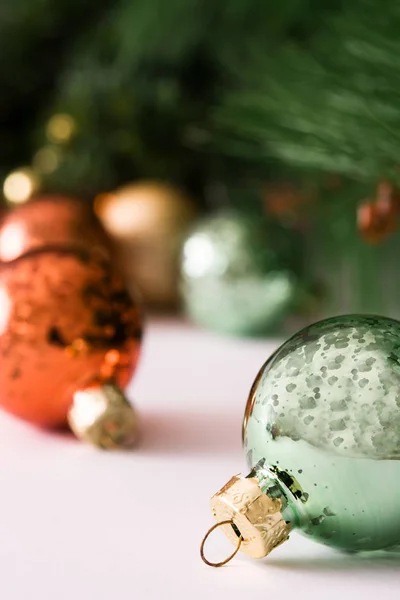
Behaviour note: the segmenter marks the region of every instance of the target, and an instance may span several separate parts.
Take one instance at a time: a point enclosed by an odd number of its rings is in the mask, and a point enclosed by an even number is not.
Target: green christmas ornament
[[[234,212],[228,212],[209,217],[201,222],[186,240],[183,248],[181,268],[181,289],[186,311],[195,323],[215,331],[235,335],[262,335],[276,329],[293,304],[296,287],[296,264],[300,255],[295,244],[296,234],[275,223],[268,223],[261,219],[250,218]]]
[[[267,361],[261,369],[252,387],[246,408],[243,429],[244,446],[251,471],[247,478],[235,477],[212,498],[212,510],[217,521],[234,544],[251,557],[262,557],[288,538],[291,531],[295,530],[318,542],[347,551],[356,551],[389,548],[400,543],[400,322],[382,317],[354,315],[331,318],[305,328],[282,345]]]

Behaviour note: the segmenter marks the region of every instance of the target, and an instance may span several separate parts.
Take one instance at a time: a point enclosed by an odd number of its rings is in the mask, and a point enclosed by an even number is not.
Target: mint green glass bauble
[[[316,541],[347,550],[365,550],[391,547],[400,544],[400,322],[382,317],[354,315],[331,318],[307,327],[281,346],[263,366],[255,382],[247,405],[244,426],[244,444],[249,465],[255,470],[264,490],[269,489],[274,481],[274,495],[282,498],[282,517],[302,533]]]
[[[212,216],[200,223],[187,239],[183,248],[181,268],[181,287],[186,313],[196,323],[215,331],[235,335],[261,335],[276,329],[293,304],[296,290],[295,281],[296,264],[300,258],[296,245],[296,234],[274,223],[269,226],[263,219],[255,219],[233,212],[228,212]]]

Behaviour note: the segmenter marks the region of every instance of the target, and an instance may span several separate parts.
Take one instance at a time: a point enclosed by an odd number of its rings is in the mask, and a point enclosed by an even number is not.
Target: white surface
[[[386,555],[369,558],[343,556],[295,535],[267,559],[254,562],[240,554],[228,567],[212,570],[199,560],[199,541],[212,522],[208,505],[209,497],[234,474],[245,469],[240,438],[241,419],[249,388],[259,368],[274,347],[272,343],[241,341],[222,338],[183,325],[159,322],[149,325],[142,362],[131,389],[143,419],[143,438],[141,447],[128,454],[106,454],[81,444],[68,437],[42,433],[5,415],[0,416],[0,600],[99,600],[230,599],[264,600],[272,595],[286,599],[309,600],[399,598],[400,564],[397,557]],[[217,531],[207,551],[217,560],[232,549]]]

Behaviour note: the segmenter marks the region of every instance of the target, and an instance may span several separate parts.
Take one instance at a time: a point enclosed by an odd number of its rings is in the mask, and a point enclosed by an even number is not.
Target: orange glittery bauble
[[[47,426],[57,426],[65,424],[75,390],[111,380],[123,389],[128,382],[137,364],[141,341],[141,315],[138,307],[129,295],[109,262],[95,253],[83,250],[51,249],[44,248],[32,251],[9,263],[0,265],[0,405],[11,413],[36,424]]]
[[[18,207],[6,213],[0,224],[0,261],[10,261],[29,251],[45,246],[70,247],[77,246],[99,251],[105,255],[110,255],[111,243],[102,226],[88,205],[78,200],[64,196],[52,195],[44,195],[36,198],[24,205]]]

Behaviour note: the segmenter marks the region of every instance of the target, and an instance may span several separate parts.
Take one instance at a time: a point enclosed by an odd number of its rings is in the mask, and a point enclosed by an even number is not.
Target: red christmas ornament
[[[105,255],[111,256],[111,243],[101,224],[87,204],[75,199],[58,195],[44,195],[36,198],[26,204],[7,212],[0,224],[0,261],[10,261],[31,250],[45,246],[68,247],[84,247],[93,251],[98,251]]]
[[[76,228],[70,209],[66,210],[64,217],[52,231],[49,215],[60,214],[67,206],[48,204],[49,214],[42,213],[47,227],[35,228],[34,224],[42,225],[39,213],[46,205],[43,201],[15,210],[6,220],[0,235],[0,253],[3,258],[11,256],[4,241],[4,226],[21,232],[22,248],[17,258],[0,264],[0,405],[9,412],[35,424],[50,427],[64,426],[69,420],[71,427],[78,436],[102,447],[130,445],[136,436],[136,420],[132,409],[120,391],[127,385],[136,367],[140,350],[142,329],[140,309],[126,290],[107,255],[109,251],[101,243],[102,229],[97,229],[93,220],[92,230],[82,222]],[[75,233],[81,228],[82,238]],[[26,215],[34,216],[31,222]]]
[[[373,244],[380,243],[395,231],[398,225],[398,217],[400,206],[400,198],[398,193],[390,182],[383,181],[378,185],[376,201],[365,202],[359,207],[357,216],[359,231],[366,242]]]

